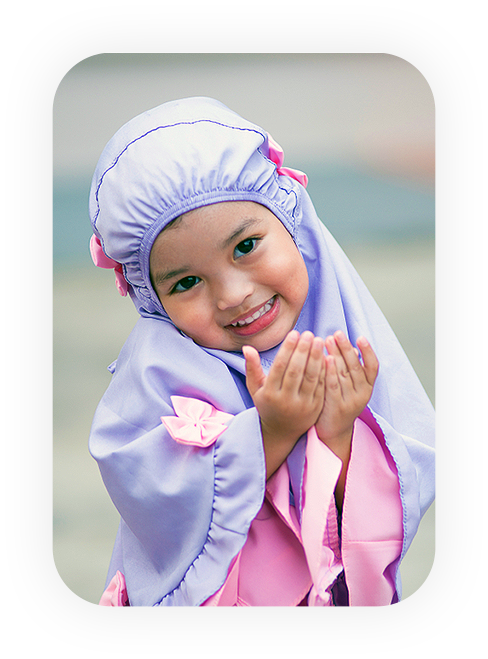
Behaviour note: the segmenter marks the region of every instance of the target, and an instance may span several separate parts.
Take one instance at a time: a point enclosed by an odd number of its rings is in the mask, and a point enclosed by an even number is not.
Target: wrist
[[[300,437],[300,435],[277,432],[268,428],[261,422],[261,430],[266,462],[266,478],[268,479],[281,465],[286,459]]]
[[[353,432],[353,426],[351,426],[346,429],[335,433],[325,432],[316,426],[317,435],[322,442],[338,457],[342,460],[349,458]]]
[[[261,429],[263,440],[267,440],[269,443],[290,444],[293,446],[296,442],[306,431],[302,431],[301,429],[289,425],[285,427],[281,424],[274,424],[264,421],[260,418]]]

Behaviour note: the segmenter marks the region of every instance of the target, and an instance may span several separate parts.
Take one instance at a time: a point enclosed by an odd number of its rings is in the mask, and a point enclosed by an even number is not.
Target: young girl
[[[430,404],[396,338],[352,266],[318,218],[307,193],[305,174],[283,167],[283,151],[265,132],[212,99],[194,98],[164,104],[133,119],[116,133],[102,154],[93,179],[89,208],[94,232],[90,248],[96,265],[114,269],[120,293],[130,294],[141,316],[114,364],[112,380],[95,414],[89,446],[121,519],[101,604],[138,606],[387,605],[401,598],[399,566],[433,497],[433,412]]]

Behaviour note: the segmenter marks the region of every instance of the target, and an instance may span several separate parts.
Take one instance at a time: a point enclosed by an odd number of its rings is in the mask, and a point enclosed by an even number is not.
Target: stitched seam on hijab
[[[254,132],[264,138],[263,134],[256,129],[250,128],[243,128],[229,125],[209,119],[200,119],[195,121],[183,122],[176,122],[173,124],[163,125],[152,128],[145,133],[135,138],[128,143],[116,157],[110,166],[102,174],[96,189],[95,196],[97,204],[97,209],[93,221],[93,225],[96,226],[96,222],[100,211],[99,202],[99,191],[105,176],[109,171],[115,167],[122,156],[129,148],[131,146],[145,137],[159,130],[167,128],[173,128],[182,125],[194,125],[200,123],[210,123],[234,130],[237,130],[249,132]]]
[[[275,177],[278,184],[279,189],[284,191],[287,195],[292,194],[295,196],[295,202],[296,200],[295,206],[291,214],[294,219],[295,217],[295,213],[299,206],[299,199],[296,191],[292,189],[288,190],[279,184],[280,175],[278,173],[278,169],[277,165],[262,152],[259,147],[257,150],[265,160],[276,167],[275,172]],[[294,231],[296,234],[296,227],[294,227]],[[293,237],[295,238],[295,234]]]

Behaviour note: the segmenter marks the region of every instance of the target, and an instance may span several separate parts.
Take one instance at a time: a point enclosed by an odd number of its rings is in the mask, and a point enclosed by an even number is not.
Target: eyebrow
[[[246,218],[234,232],[219,244],[219,248],[223,250],[230,246],[233,243],[245,232],[252,226],[262,223],[263,220],[259,218]],[[167,281],[185,274],[191,271],[191,266],[183,266],[179,268],[165,272],[164,271],[157,274],[154,278],[153,285],[155,286],[163,284]]]
[[[154,278],[154,285],[158,285],[162,284],[168,280],[175,278],[190,271],[190,266],[184,266],[183,267],[173,270],[165,272],[161,272],[157,274]]]
[[[235,230],[232,234],[220,243],[220,248],[223,249],[227,248],[230,245],[238,238],[249,228],[253,226],[262,222],[263,220],[259,218],[248,218],[243,221],[239,228]]]

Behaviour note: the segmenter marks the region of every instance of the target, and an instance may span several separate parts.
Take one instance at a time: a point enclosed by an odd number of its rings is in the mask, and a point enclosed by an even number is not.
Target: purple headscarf
[[[125,575],[131,605],[198,605],[219,589],[226,578],[228,567],[245,542],[249,526],[262,505],[265,492],[265,463],[258,415],[245,385],[244,355],[199,347],[172,324],[151,286],[148,259],[154,239],[169,222],[189,210],[221,201],[243,200],[260,203],[272,211],[290,233],[305,261],[311,285],[295,329],[308,330],[323,338],[341,328],[354,344],[361,334],[369,339],[380,361],[380,371],[365,417],[380,427],[399,474],[404,530],[403,557],[433,496],[433,409],[393,332],[351,264],[317,216],[300,174],[282,168],[276,157],[276,146],[265,132],[210,98],[191,98],[164,104],[135,118],[118,131],[103,151],[93,178],[90,200],[90,214],[101,266],[117,268],[120,290],[127,288],[141,316],[111,370],[114,376],[97,410],[90,438],[90,449],[100,468],[103,480],[121,518],[107,583],[118,569]],[[160,418],[174,414],[171,395],[199,398],[234,416],[212,447],[197,449],[174,442]],[[305,441],[303,437],[287,459],[299,517]],[[279,347],[260,354],[265,371],[269,368]],[[389,567],[401,595],[397,561]]]

